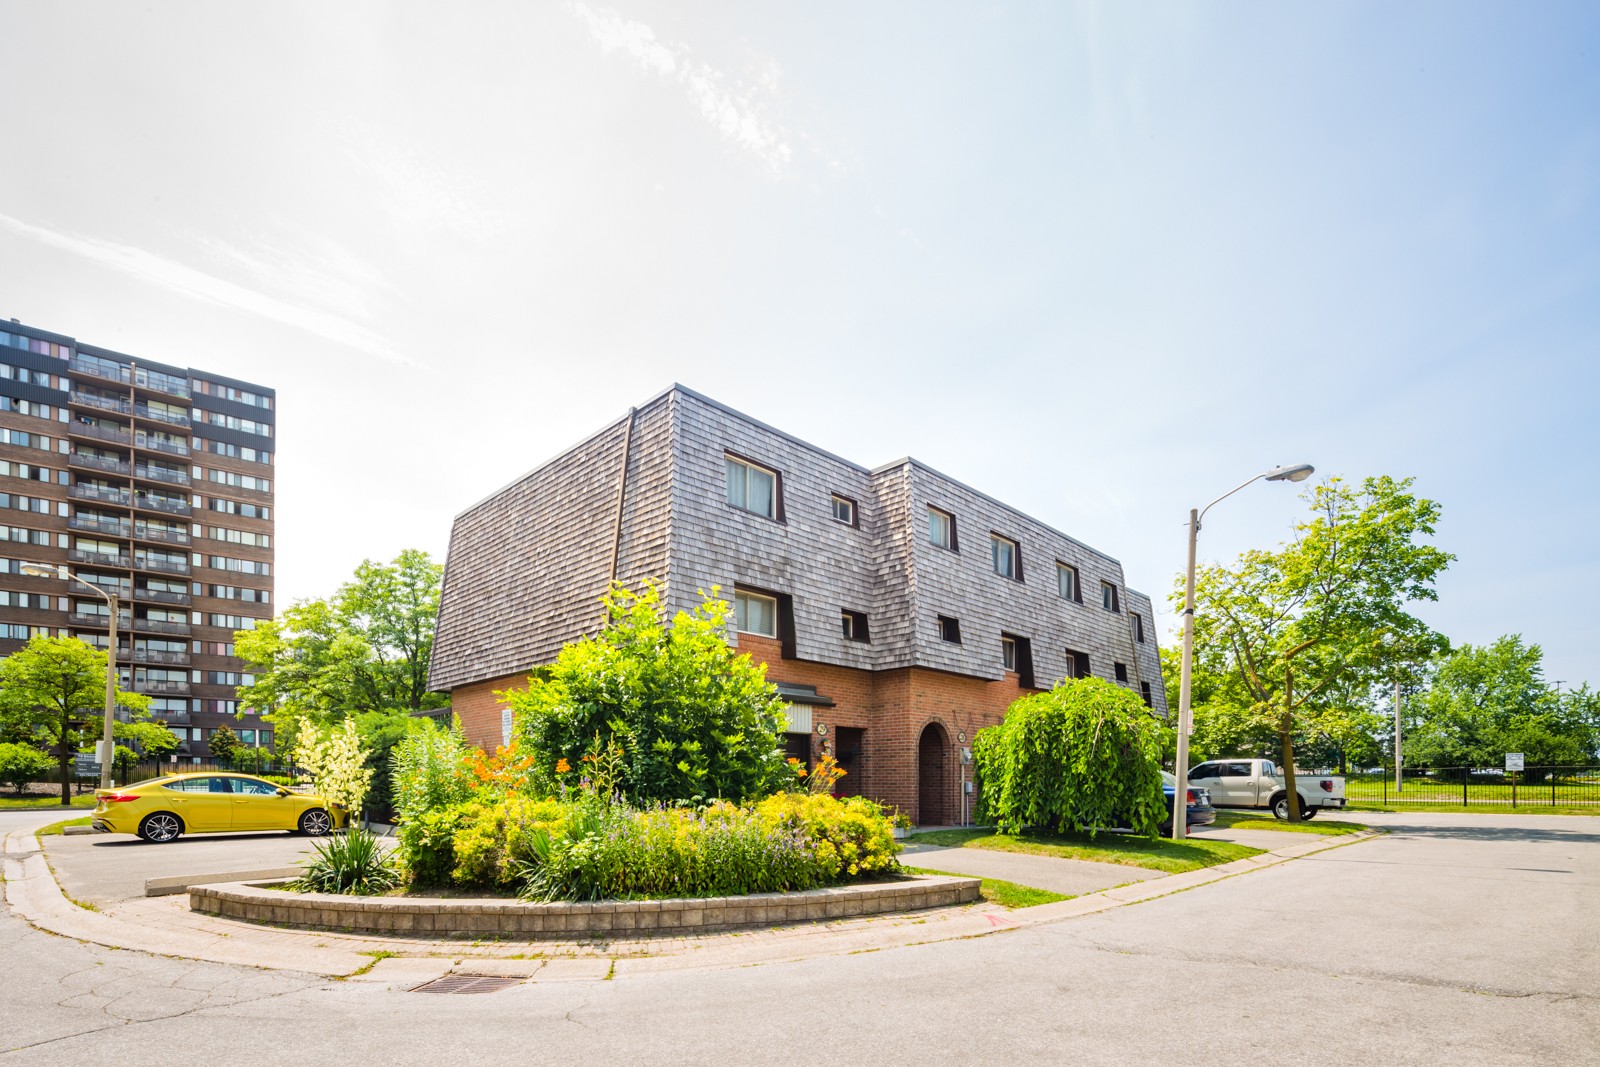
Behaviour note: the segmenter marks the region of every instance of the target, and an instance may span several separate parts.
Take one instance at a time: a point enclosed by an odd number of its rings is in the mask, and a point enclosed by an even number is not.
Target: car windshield
[[[1160,773],[1164,784],[1175,788],[1176,782],[1175,776],[1163,769]]]

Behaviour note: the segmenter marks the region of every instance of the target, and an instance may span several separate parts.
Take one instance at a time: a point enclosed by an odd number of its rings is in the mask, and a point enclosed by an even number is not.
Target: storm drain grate
[[[520,983],[524,979],[512,977],[459,974],[450,974],[415,987],[411,992],[454,994],[474,994],[491,993]]]

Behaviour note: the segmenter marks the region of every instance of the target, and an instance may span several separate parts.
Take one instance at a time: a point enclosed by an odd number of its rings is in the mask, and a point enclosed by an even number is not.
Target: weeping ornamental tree
[[[1295,786],[1293,736],[1297,729],[1334,736],[1347,733],[1353,706],[1350,694],[1391,676],[1400,660],[1413,660],[1445,646],[1445,640],[1407,610],[1415,602],[1436,600],[1434,582],[1454,557],[1421,539],[1432,536],[1440,505],[1411,493],[1412,478],[1369,477],[1357,488],[1335,477],[1302,493],[1312,515],[1295,527],[1295,538],[1275,551],[1249,550],[1231,566],[1208,566],[1196,572],[1195,671],[1215,678],[1219,694],[1228,694],[1237,718],[1276,731],[1292,819],[1300,818]],[[1173,601],[1182,602],[1181,579]]]
[[[1016,701],[1001,723],[976,732],[972,753],[978,792],[977,821],[992,822],[1001,833],[1015,835],[1032,826],[1093,833],[1101,828],[1123,826],[1153,838],[1166,813],[1159,768],[1165,740],[1162,727],[1140,700],[1123,687],[1093,678],[1063,681],[1056,689]]]

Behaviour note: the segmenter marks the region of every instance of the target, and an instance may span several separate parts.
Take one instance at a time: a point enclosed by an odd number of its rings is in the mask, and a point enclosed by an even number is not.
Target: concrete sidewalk
[[[1014,911],[983,902],[958,908],[680,938],[642,938],[601,941],[443,941],[291,930],[230,921],[188,911],[186,896],[128,899],[90,910],[68,900],[52,875],[33,831],[56,818],[53,812],[43,819],[10,822],[4,853],[5,897],[12,910],[37,928],[96,944],[182,958],[305,972],[407,988],[449,972],[499,973],[542,980],[594,980],[665,971],[714,969],[842,955],[970,937],[1058,921],[1156,898],[1372,837],[1295,837],[1276,851],[1216,867],[1121,886],[1053,904]]]

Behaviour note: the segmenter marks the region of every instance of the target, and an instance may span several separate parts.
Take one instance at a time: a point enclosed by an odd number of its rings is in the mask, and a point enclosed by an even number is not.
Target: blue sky
[[[1600,587],[1592,449],[1600,335],[1600,8],[1586,4],[492,4],[36,4],[1,0],[0,314],[149,359],[206,367],[279,388],[279,599],[328,593],[360,561],[417,544],[443,557],[452,514],[675,380],[861,463],[911,454],[1121,558],[1132,584],[1162,598],[1182,564],[1186,512],[1269,465],[1310,460],[1326,474],[1410,476],[1445,508],[1437,542],[1458,555],[1426,617],[1460,643],[1516,632],[1544,646],[1551,678],[1600,682],[1592,593]],[[1231,499],[1208,518],[1201,555],[1213,561],[1284,539],[1301,510],[1288,487],[1259,485]]]

